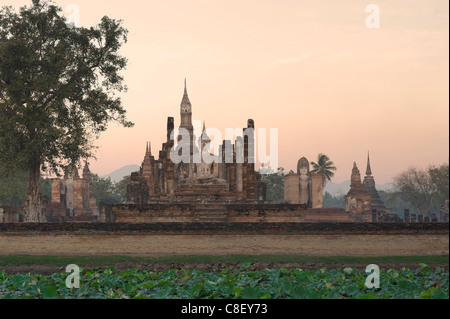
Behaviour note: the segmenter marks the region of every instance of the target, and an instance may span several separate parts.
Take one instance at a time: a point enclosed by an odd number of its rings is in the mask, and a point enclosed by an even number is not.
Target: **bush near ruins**
[[[276,173],[269,169],[269,173],[262,174],[262,180],[266,185],[266,200],[272,200],[276,203],[280,203],[280,202],[284,201],[284,168],[278,168]]]

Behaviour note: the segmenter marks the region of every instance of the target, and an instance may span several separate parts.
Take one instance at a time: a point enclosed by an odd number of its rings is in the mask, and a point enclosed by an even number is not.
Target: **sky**
[[[364,175],[369,150],[373,175],[378,184],[390,183],[395,175],[412,166],[424,168],[431,164],[438,165],[449,160],[449,0],[340,0],[305,1],[295,0],[219,0],[117,1],[55,0],[69,18],[75,12],[72,5],[79,7],[79,23],[85,27],[96,25],[104,15],[123,20],[123,26],[129,30],[128,41],[120,51],[129,60],[123,75],[129,91],[123,95],[123,104],[129,120],[135,123],[134,128],[124,128],[112,123],[95,143],[98,147],[95,160],[91,160],[91,171],[101,176],[126,165],[142,163],[147,141],[151,141],[153,155],[157,157],[166,136],[166,117],[173,116],[177,127],[180,122],[179,107],[183,94],[185,77],[193,112],[193,120],[206,120],[206,126],[220,129],[245,127],[249,118],[254,119],[256,128],[278,128],[278,165],[287,171],[295,169],[301,156],[315,162],[319,153],[327,154],[337,168],[333,182],[349,181],[354,161]],[[373,4],[379,7],[379,28],[368,28],[375,11],[366,12],[366,7]],[[31,0],[0,0],[0,5],[22,6],[31,4]]]

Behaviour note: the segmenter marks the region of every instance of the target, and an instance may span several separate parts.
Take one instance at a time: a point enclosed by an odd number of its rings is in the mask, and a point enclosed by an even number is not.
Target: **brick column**
[[[404,222],[406,223],[410,223],[411,221],[410,211],[409,209],[405,209],[404,212]]]
[[[57,178],[50,180],[52,181],[51,186],[51,202],[54,203],[60,203],[60,183],[61,183],[60,179],[55,179]]]
[[[300,197],[299,178],[299,174],[295,173],[291,174],[289,174],[284,176],[284,200],[289,203],[294,204],[300,204]]]
[[[374,223],[378,222],[378,217],[376,209],[372,209],[372,222]]]
[[[173,198],[175,194],[174,168],[174,164],[171,158],[170,152],[174,146],[174,139],[171,139],[171,133],[174,129],[174,120],[173,116],[168,118],[167,129],[167,146],[166,169],[166,174],[167,190],[166,190],[169,198]]]
[[[228,163],[229,167],[230,185],[230,191],[233,192],[237,192],[237,188],[236,169],[236,152],[234,146],[233,147],[233,163],[229,164]]]
[[[312,208],[322,208],[323,206],[323,176],[320,174],[311,174],[311,194]]]

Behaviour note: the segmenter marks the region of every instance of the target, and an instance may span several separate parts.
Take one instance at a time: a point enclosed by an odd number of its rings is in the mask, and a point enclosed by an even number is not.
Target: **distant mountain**
[[[339,183],[327,182],[326,186],[325,187],[324,192],[329,192],[332,196],[336,197],[344,195],[346,195],[350,189],[350,181],[346,181]],[[389,191],[393,189],[393,184],[391,183],[387,183],[389,184],[376,184],[376,188],[379,192],[381,190],[385,191]]]
[[[336,197],[339,196],[346,195],[350,189],[350,181],[346,181],[339,183],[327,182],[324,191],[324,193],[327,192]]]
[[[135,165],[127,165],[113,172],[106,175],[101,176],[101,178],[106,178],[110,177],[112,182],[114,182],[115,183],[120,181],[124,177],[129,175],[133,172],[139,171],[140,167],[141,166]]]
[[[388,191],[392,191],[394,187],[394,184],[392,183],[387,183],[389,184],[384,184],[376,185],[376,189],[380,191],[380,190],[388,192]]]

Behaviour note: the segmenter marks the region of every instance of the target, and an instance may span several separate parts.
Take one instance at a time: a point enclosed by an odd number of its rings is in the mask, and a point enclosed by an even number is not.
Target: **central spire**
[[[187,82],[185,78],[184,89],[184,93],[182,101],[180,107],[181,122],[180,127],[183,128],[187,129],[191,135],[191,139],[193,137],[193,133],[192,114],[192,106],[189,99],[187,89]]]
[[[188,95],[187,88],[187,83],[185,78],[184,89],[184,93],[183,98],[181,104],[181,111],[183,112],[190,111],[191,105]]]
[[[366,175],[370,176],[371,175],[372,175],[370,163],[370,155],[368,151],[367,167],[366,171]]]

